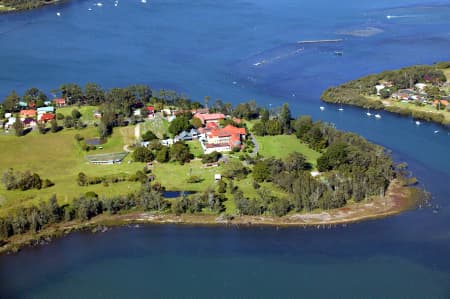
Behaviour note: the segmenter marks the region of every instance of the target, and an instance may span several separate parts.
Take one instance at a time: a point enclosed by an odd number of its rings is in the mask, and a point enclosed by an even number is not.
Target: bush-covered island
[[[387,71],[377,74],[368,75],[362,78],[345,83],[337,87],[332,87],[328,89],[322,94],[321,99],[326,102],[341,104],[348,104],[366,108],[381,109],[391,112],[407,116],[411,116],[416,119],[431,121],[444,125],[450,125],[450,62],[441,62],[431,66],[423,65],[413,66],[391,71]]]
[[[113,88],[106,91],[96,84],[89,83],[83,88],[75,84],[64,84],[55,91],[59,96],[51,99],[41,90],[32,87],[22,95],[13,92],[5,98],[1,106],[0,163],[1,178],[0,195],[0,235],[3,251],[53,235],[87,226],[136,222],[217,223],[291,225],[310,225],[343,223],[398,213],[411,205],[410,199],[421,193],[418,189],[406,186],[415,183],[414,179],[407,177],[404,164],[394,164],[388,151],[353,133],[343,132],[326,123],[313,121],[309,116],[292,117],[288,104],[271,110],[257,106],[254,100],[236,106],[206,97],[203,105],[173,91],[162,90],[156,93],[145,85],[135,85],[124,88]]]

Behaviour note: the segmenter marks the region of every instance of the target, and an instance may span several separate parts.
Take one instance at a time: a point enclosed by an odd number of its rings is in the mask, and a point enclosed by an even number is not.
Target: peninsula
[[[58,87],[58,97],[51,99],[39,88],[30,88],[21,96],[13,91],[0,106],[1,124],[0,145],[3,150],[0,160],[2,179],[0,190],[0,227],[1,251],[12,251],[25,244],[34,244],[43,238],[87,227],[133,223],[193,223],[197,224],[328,225],[358,221],[395,214],[414,206],[423,191],[411,186],[416,180],[407,175],[406,165],[394,163],[388,151],[353,133],[343,132],[326,123],[313,121],[309,116],[292,117],[288,104],[272,109],[258,107],[255,101],[233,105],[205,97],[203,105],[173,91],[163,90],[156,92],[144,84],[106,90],[91,82],[82,87],[71,83]]]
[[[340,104],[347,104],[370,109],[383,109],[390,112],[407,116],[411,116],[415,119],[435,122],[444,125],[450,125],[450,62],[441,62],[430,66],[424,65],[413,66],[391,71],[387,71],[377,74],[369,75],[362,78],[345,83],[337,87],[332,87],[328,89],[322,94],[321,99],[326,102]]]

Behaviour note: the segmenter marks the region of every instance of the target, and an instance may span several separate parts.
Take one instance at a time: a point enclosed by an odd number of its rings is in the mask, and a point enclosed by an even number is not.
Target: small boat
[[[61,13],[59,12],[56,13],[57,16],[61,16]]]
[[[337,56],[343,56],[343,51],[334,51],[334,55]]]
[[[435,134],[439,133],[439,130],[435,130],[434,133]]]
[[[367,117],[368,116],[369,116],[373,115],[369,112],[366,112]]]
[[[92,8],[88,8],[88,11],[92,11]]]
[[[344,109],[342,108],[337,109],[340,111],[344,111]]]
[[[141,3],[145,3],[143,4],[147,3],[147,0],[141,0]]]
[[[415,121],[415,124],[419,126],[421,123],[420,121]]]
[[[96,5],[99,7],[103,6],[104,5],[100,2],[99,1]]]
[[[319,107],[321,111],[324,111],[325,109],[325,107],[323,106],[321,106]]]
[[[379,114],[375,114],[375,117],[379,119],[380,117],[381,119],[381,115]]]

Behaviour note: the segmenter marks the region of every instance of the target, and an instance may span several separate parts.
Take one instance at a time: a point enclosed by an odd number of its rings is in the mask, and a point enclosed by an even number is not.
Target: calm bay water
[[[382,112],[381,120],[369,119],[363,110],[347,107],[341,113],[331,104],[321,113],[319,98],[325,88],[365,74],[408,65],[450,59],[450,5],[446,2],[423,3],[416,1],[330,1],[228,1],[221,3],[206,1],[120,1],[116,8],[111,0],[98,7],[87,1],[73,1],[66,5],[0,17],[0,99],[14,89],[21,92],[32,85],[49,91],[65,82],[97,82],[106,88],[144,82],[155,88],[172,88],[200,100],[206,95],[235,103],[254,98],[262,105],[275,106],[288,101],[294,113],[310,114],[315,118],[335,123],[338,128],[356,132],[393,150],[396,160],[406,161],[425,187],[433,194],[433,204],[440,206],[437,215],[429,209],[413,211],[391,218],[324,230],[308,229],[178,227],[174,226],[146,226],[139,228],[117,228],[102,234],[77,233],[44,247],[25,250],[16,256],[0,257],[0,298],[45,298],[199,297],[225,297],[392,298],[448,298],[450,294],[450,240],[449,183],[450,178],[449,131],[433,124],[415,126],[412,120]],[[334,43],[296,43],[302,40],[343,39]],[[344,51],[344,56],[335,56],[333,51]]]

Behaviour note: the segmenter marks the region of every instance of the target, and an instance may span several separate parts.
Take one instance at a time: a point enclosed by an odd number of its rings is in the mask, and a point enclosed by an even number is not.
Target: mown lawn
[[[55,186],[46,189],[21,191],[5,191],[3,184],[0,184],[0,204],[4,207],[12,207],[21,203],[29,204],[48,199],[51,195],[56,194],[61,203],[70,201],[74,196],[82,194],[88,191],[93,191],[101,195],[114,195],[127,193],[138,188],[138,183],[123,182],[106,186],[101,184],[84,187],[77,186],[76,179],[79,172],[83,172],[90,176],[98,176],[122,173],[131,174],[143,169],[144,163],[128,163],[132,157],[128,156],[122,164],[110,165],[94,165],[87,162],[85,158],[85,154],[95,154],[124,151],[120,128],[115,129],[114,133],[107,143],[103,145],[104,149],[87,153],[81,150],[74,138],[77,133],[85,137],[96,137],[96,129],[92,127],[82,130],[66,129],[56,133],[49,133],[42,135],[34,132],[19,138],[14,136],[0,135],[0,147],[2,151],[0,158],[0,174],[10,167],[20,171],[29,170],[37,173],[43,178],[47,178],[54,182]]]
[[[152,119],[146,120],[145,122],[141,123],[140,122],[141,130],[141,134],[143,134],[149,130],[153,132],[157,137],[161,139],[164,135],[168,135],[168,132],[169,122],[159,114],[155,114],[157,115]]]
[[[79,107],[75,105],[74,106],[70,106],[58,108],[56,108],[56,113],[60,113],[64,115],[65,116],[71,116],[72,111],[75,109],[79,110],[81,114],[82,114],[81,119],[84,123],[91,124],[95,123],[94,113],[97,109],[97,107],[95,106],[83,106]]]
[[[93,126],[82,130],[70,129],[65,129],[57,133],[48,133],[44,135],[34,132],[22,137],[0,134],[0,147],[2,151],[0,158],[0,175],[9,168],[22,171],[28,170],[38,173],[43,179],[48,178],[56,184],[48,189],[20,191],[8,191],[0,183],[0,216],[6,214],[16,206],[36,204],[56,194],[60,204],[70,203],[73,198],[89,191],[96,192],[100,197],[126,194],[139,189],[141,183],[131,182],[123,182],[106,186],[100,184],[83,187],[77,185],[76,179],[79,172],[83,172],[89,176],[104,176],[118,174],[134,174],[137,170],[142,170],[145,164],[132,162],[130,153],[121,164],[109,165],[93,165],[86,161],[86,155],[117,152],[123,152],[123,146],[133,139],[134,126],[115,128],[113,135],[103,145],[103,149],[87,152],[83,151],[74,138],[77,133],[86,138],[98,137],[97,129]],[[214,174],[222,174],[224,166],[212,167],[204,167],[199,158],[182,165],[173,162],[167,163],[154,163],[152,171],[156,176],[156,181],[161,183],[168,191],[191,191],[202,192],[210,188],[217,188],[214,178]],[[298,141],[294,136],[275,136],[259,138],[262,153],[267,156],[282,157],[295,150],[304,153],[310,160],[319,154],[309,149]],[[246,179],[233,181],[248,198],[258,198],[257,190],[253,189],[253,180],[251,174]],[[226,212],[230,214],[236,213],[235,204],[227,187]],[[284,196],[283,192],[274,187],[271,183],[261,184],[271,190],[275,196]],[[198,141],[188,143],[194,152],[201,153]],[[203,180],[198,183],[187,183],[190,175],[198,176]]]
[[[312,149],[307,145],[303,143],[294,135],[279,135],[275,136],[256,136],[256,139],[259,145],[259,153],[266,157],[272,157],[281,158],[285,157],[290,153],[294,152],[298,152],[304,155],[309,163],[310,163],[315,167],[317,163],[317,159],[322,155],[320,153]]]
[[[196,157],[198,158],[202,156],[203,154],[203,149],[200,143],[200,141],[196,140],[191,140],[193,141],[188,141],[186,142],[188,145],[192,154]]]
[[[156,176],[156,180],[166,187],[166,190],[177,191],[205,191],[206,189],[215,185],[214,180],[214,175],[217,173],[221,173],[222,167],[204,167],[200,160],[193,160],[189,163],[185,163],[184,166],[174,162],[166,163],[155,163],[152,170]],[[198,183],[188,183],[187,181],[190,175],[202,177],[202,181]]]

